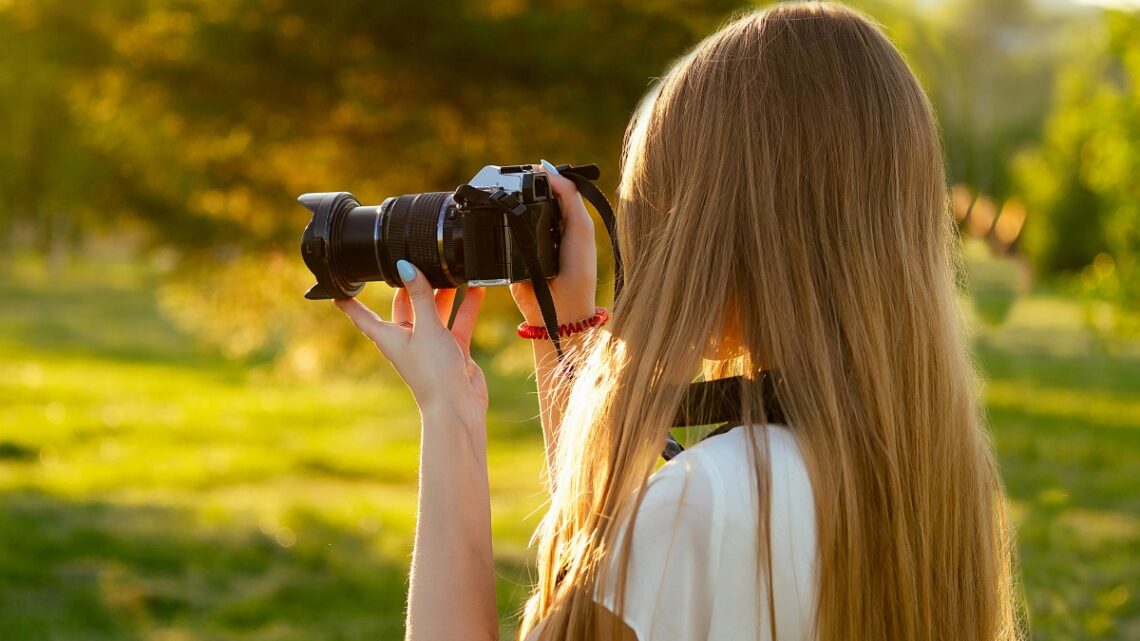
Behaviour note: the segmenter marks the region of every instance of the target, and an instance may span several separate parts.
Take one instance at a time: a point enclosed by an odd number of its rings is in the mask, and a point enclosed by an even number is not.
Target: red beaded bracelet
[[[594,316],[579,321],[558,325],[558,335],[562,337],[581,332],[594,327],[602,325],[609,320],[609,315],[606,309],[597,306]],[[518,327],[517,333],[521,338],[547,340],[549,336],[547,329],[542,326],[533,326],[523,322]]]

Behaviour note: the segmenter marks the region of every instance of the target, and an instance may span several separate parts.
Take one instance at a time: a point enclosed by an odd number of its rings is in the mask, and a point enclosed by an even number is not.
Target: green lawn
[[[154,305],[152,277],[124,266],[97,265],[59,280],[21,271],[0,281],[0,637],[2,641],[389,639],[399,639],[414,506],[418,418],[405,390],[362,380],[315,383],[282,382],[256,361],[231,362],[202,347],[164,321]],[[1079,307],[1062,299],[1035,297],[1019,301],[1004,329],[979,332],[976,352],[988,378],[987,399],[1008,488],[1015,505],[1034,637],[1044,639],[1140,639],[1140,492],[1140,350],[1133,346],[1114,358],[1104,356],[1081,328]],[[526,544],[544,501],[539,479],[542,455],[529,381],[489,371],[492,396],[490,460],[500,604],[504,617],[516,611],[527,591]]]

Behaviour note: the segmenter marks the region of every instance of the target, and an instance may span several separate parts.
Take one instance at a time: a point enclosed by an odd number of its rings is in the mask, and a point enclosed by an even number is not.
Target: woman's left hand
[[[470,356],[470,339],[485,290],[469,288],[449,330],[442,320],[449,317],[456,293],[454,289],[439,289],[434,295],[426,277],[405,260],[399,260],[396,267],[403,285],[394,298],[391,322],[383,320],[356,299],[337,299],[335,303],[393,364],[414,395],[422,416],[417,517],[409,589],[406,639],[451,639],[458,628],[466,639],[497,639],[498,633],[486,444],[487,385],[480,369]]]
[[[381,352],[394,366],[413,394],[422,415],[442,411],[467,417],[485,417],[488,404],[488,391],[482,371],[470,356],[470,340],[484,294],[483,288],[469,288],[460,305],[450,330],[443,324],[450,315],[456,293],[456,289],[441,289],[433,292],[425,277],[409,262],[402,260],[396,264],[405,287],[399,289],[394,297],[391,321],[385,321],[355,298],[337,299],[335,305],[347,314],[358,329],[374,342]]]

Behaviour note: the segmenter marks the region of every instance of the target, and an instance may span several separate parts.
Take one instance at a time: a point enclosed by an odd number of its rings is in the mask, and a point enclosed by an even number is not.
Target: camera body
[[[306,193],[298,199],[313,215],[304,232],[301,245],[303,259],[318,281],[305,295],[312,300],[355,296],[366,282],[383,280],[395,288],[403,285],[394,266],[399,259],[409,260],[425,275],[433,288],[452,288],[467,284],[478,286],[503,285],[531,278],[522,256],[515,251],[506,212],[490,205],[467,205],[452,192],[431,192],[390,197],[377,206],[362,206],[350,192]],[[505,191],[526,206],[525,219],[535,234],[536,252],[544,274],[548,277],[558,274],[562,216],[546,175],[529,165],[484,166],[467,184],[485,192]]]

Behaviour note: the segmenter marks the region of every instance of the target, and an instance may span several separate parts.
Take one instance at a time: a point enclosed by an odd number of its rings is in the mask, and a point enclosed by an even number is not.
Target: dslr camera
[[[402,286],[395,265],[400,258],[412,262],[435,288],[454,288],[466,284],[474,286],[502,285],[530,279],[530,273],[512,235],[512,214],[520,217],[530,229],[535,251],[544,276],[551,277],[558,273],[562,215],[545,174],[528,165],[487,166],[453,192],[431,192],[388,197],[379,205],[361,205],[350,192],[306,193],[298,199],[313,215],[302,236],[301,251],[305,263],[318,282],[304,295],[311,300],[351,297],[359,293],[366,282],[382,280],[394,287]],[[501,197],[497,200],[470,197],[474,190]],[[508,208],[495,204],[508,201]]]

